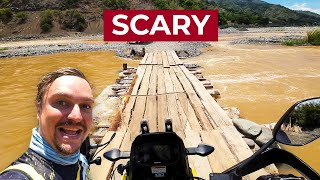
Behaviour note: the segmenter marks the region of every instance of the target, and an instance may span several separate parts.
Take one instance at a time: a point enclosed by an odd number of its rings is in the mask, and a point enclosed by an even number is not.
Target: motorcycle
[[[203,179],[195,176],[194,170],[189,167],[187,155],[194,155],[207,156],[213,152],[214,148],[207,144],[200,144],[196,147],[190,148],[186,148],[182,140],[173,130],[171,120],[165,121],[165,132],[158,132],[150,133],[147,122],[143,121],[141,124],[141,130],[142,134],[138,135],[133,142],[131,147],[131,151],[121,151],[118,149],[113,149],[104,153],[103,156],[110,161],[116,161],[122,159],[130,159],[126,165],[120,164],[117,168],[118,172],[122,175],[123,180],[162,179]],[[209,173],[209,180],[237,180],[251,173],[274,163],[284,163],[296,169],[302,175],[306,178],[314,180],[320,179],[319,174],[303,161],[291,153],[285,150],[270,146],[276,142],[293,146],[303,146],[319,138],[320,134],[320,97],[302,100],[296,103],[288,109],[284,115],[280,119],[273,130],[273,138],[263,146],[250,157],[237,164],[221,173]],[[302,177],[297,177],[293,175],[269,175],[260,177],[257,179],[305,179]]]

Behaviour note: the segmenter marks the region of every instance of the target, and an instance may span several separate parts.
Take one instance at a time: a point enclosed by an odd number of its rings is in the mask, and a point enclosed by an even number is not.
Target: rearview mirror
[[[187,155],[197,155],[201,156],[205,157],[203,156],[208,156],[210,154],[214,151],[214,148],[212,146],[205,144],[201,144],[203,143],[199,144],[196,148],[187,148]]]
[[[126,159],[130,158],[130,152],[125,151],[123,152],[118,149],[114,149],[110,150],[104,153],[103,156],[107,159],[111,161],[116,161],[120,159]]]
[[[307,144],[315,140],[320,137],[320,97],[316,98],[313,98],[300,101],[293,105],[282,117],[275,127],[273,134],[276,141],[281,142],[279,143],[295,146],[302,146]]]

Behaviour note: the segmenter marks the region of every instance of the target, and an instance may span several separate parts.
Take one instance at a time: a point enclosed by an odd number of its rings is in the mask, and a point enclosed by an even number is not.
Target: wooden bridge
[[[197,176],[208,179],[211,172],[221,172],[252,155],[252,152],[243,139],[241,135],[233,125],[232,121],[211,96],[202,83],[182,63],[174,51],[161,51],[163,52],[147,53],[141,61],[136,74],[137,77],[131,87],[129,96],[125,96],[126,102],[121,111],[121,126],[117,129],[115,137],[108,146],[97,155],[102,157],[102,165],[98,166],[94,165],[91,166],[92,179],[105,179],[110,176],[119,163],[125,164],[127,160],[122,160],[114,163],[103,158],[103,153],[113,148],[119,148],[124,151],[130,151],[132,141],[140,132],[140,123],[142,119],[147,119],[149,126],[151,132],[164,131],[165,118],[172,119],[174,131],[183,139],[186,147],[195,147],[200,143],[206,143],[214,147],[215,151],[207,157],[189,156],[189,165],[196,170]],[[248,179],[254,179],[263,174],[267,174],[265,170],[260,170],[246,177]],[[109,130],[104,137],[101,143],[107,142],[114,132]],[[115,171],[115,179],[120,179],[120,176]]]

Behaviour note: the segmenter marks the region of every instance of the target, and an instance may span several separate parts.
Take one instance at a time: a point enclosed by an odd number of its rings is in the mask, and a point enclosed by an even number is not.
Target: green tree
[[[22,23],[26,22],[26,21],[28,18],[28,13],[26,12],[18,12],[15,16],[18,22],[18,23]]]
[[[130,9],[130,0],[104,0],[105,5],[108,9],[117,10],[125,10]]]
[[[10,22],[13,16],[13,14],[10,8],[3,8],[1,9],[0,10],[0,20],[1,22],[6,23]]]
[[[83,31],[87,26],[86,20],[85,19],[83,15],[77,10],[67,10],[63,12],[61,17],[60,18],[60,23],[62,24],[63,28],[70,29],[74,29],[78,31]]]
[[[40,26],[43,33],[44,31],[44,33],[48,32],[52,29],[53,25],[53,11],[51,10],[44,10],[46,11],[42,11],[40,15]]]

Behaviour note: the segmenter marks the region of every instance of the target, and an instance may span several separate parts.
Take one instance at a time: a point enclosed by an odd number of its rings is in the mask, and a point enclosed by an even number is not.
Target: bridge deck
[[[139,133],[140,129],[140,123],[142,119],[147,119],[149,126],[151,132],[164,131],[164,126],[165,118],[171,118],[173,123],[173,129],[183,140],[186,147],[191,147],[196,146],[200,143],[206,143],[215,147],[215,151],[207,157],[190,156],[189,159],[190,166],[196,170],[198,176],[207,179],[210,172],[221,172],[253,154],[246,144],[239,133],[235,128],[231,120],[227,115],[211,96],[203,85],[183,64],[179,59],[174,51],[161,51],[163,52],[147,53],[141,61],[137,71],[137,79],[132,87],[132,91],[128,101],[125,105],[121,117],[121,126],[116,132],[116,136],[109,146],[98,154],[102,157],[104,152],[113,148],[120,148],[121,150],[130,151],[131,143]],[[91,170],[94,179],[104,179],[109,176],[118,163],[127,163],[123,159],[115,164],[103,158],[101,166],[92,165]],[[261,170],[247,177],[250,179],[255,179],[262,174],[266,174],[265,170]],[[113,132],[109,131],[102,140],[102,143],[109,140]],[[116,179],[120,179],[117,172],[115,172]]]

